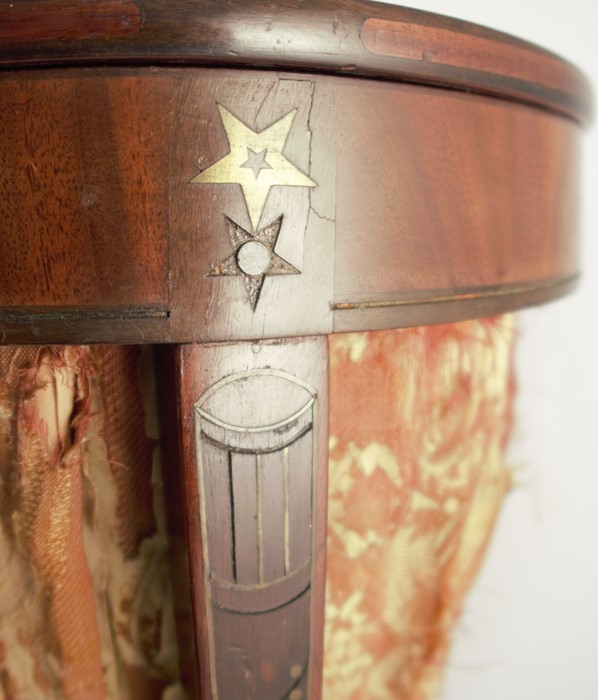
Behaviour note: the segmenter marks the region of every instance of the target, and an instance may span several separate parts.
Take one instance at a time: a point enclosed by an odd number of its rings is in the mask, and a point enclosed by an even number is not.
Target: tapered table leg
[[[325,568],[327,469],[327,338],[308,338],[227,344],[179,346],[175,355],[183,486],[192,597],[202,700],[295,700],[320,698]]]

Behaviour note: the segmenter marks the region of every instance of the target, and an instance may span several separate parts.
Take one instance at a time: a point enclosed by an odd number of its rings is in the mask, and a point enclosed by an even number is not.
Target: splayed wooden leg
[[[320,698],[325,564],[328,395],[327,339],[309,339],[181,346],[176,350],[176,375],[180,420],[179,424],[192,594],[202,697],[223,700],[295,700]]]

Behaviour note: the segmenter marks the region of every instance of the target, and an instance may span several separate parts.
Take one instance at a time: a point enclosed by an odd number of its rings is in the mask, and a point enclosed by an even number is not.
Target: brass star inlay
[[[283,217],[279,217],[273,222],[253,234],[247,231],[230,219],[225,216],[228,232],[234,251],[229,257],[212,267],[209,276],[242,276],[252,310],[256,308],[264,281],[265,276],[275,275],[300,274],[299,270],[275,253],[274,248],[280,233]]]
[[[193,178],[191,183],[216,183],[239,184],[242,188],[253,230],[257,229],[270,189],[275,186],[315,187],[316,183],[291,162],[283,153],[297,110],[292,111],[260,132],[253,131],[225,108],[219,105],[218,107],[230,146],[230,152],[225,156]]]

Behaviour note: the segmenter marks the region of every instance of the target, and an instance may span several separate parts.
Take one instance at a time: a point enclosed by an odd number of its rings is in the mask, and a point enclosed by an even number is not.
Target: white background
[[[456,634],[443,700],[598,700],[598,180],[598,127],[585,134],[582,216],[584,278],[580,290],[568,299],[521,313],[518,355],[519,392],[515,433],[509,461],[517,467],[517,489],[508,497],[493,544]],[[584,70],[598,93],[598,0],[497,0],[493,2],[468,0],[405,0],[404,4],[489,26],[537,43],[565,57]]]

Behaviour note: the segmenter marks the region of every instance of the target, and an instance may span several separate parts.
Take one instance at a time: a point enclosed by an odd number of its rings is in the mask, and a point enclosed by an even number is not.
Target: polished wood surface
[[[0,210],[5,225],[0,242],[0,324],[5,342],[202,342],[329,333],[338,330],[408,326],[499,313],[553,298],[572,288],[577,274],[576,208],[580,128],[572,121],[526,105],[436,88],[353,79],[231,70],[106,68],[8,72],[0,76],[1,135]],[[231,148],[221,114],[227,114],[256,137],[284,117],[292,117],[282,154],[310,186],[272,186],[257,224],[251,219],[239,184],[201,181],[201,174],[224,159]],[[255,307],[247,297],[243,275],[220,276],[213,271],[236,250],[228,232],[230,224],[253,234],[280,218],[280,229],[273,250],[295,273],[264,278]]]
[[[0,66],[125,63],[160,65],[177,64],[248,67],[330,73],[448,86],[453,89],[489,94],[540,106],[585,122],[592,110],[587,80],[571,66],[545,50],[511,36],[459,20],[407,8],[357,0],[284,0],[274,3],[269,0],[204,0],[195,3],[188,0],[111,0],[107,2],[77,2],[73,0],[18,0],[0,5]]]
[[[0,307],[105,307],[165,306],[168,300],[168,269],[166,265],[168,240],[168,192],[163,178],[168,169],[168,151],[154,147],[156,143],[169,143],[169,123],[149,103],[160,104],[166,85],[163,81],[105,80],[92,72],[78,80],[59,72],[52,75],[0,77],[0,164],[0,216],[3,222],[0,243]]]
[[[577,201],[580,131],[592,116],[588,82],[575,68],[541,48],[488,29],[431,14],[356,0],[241,0],[107,0],[15,0],[0,7],[0,343],[197,343],[161,349],[161,415],[171,524],[183,681],[190,698],[320,698],[325,564],[327,451],[327,333],[418,325],[494,315],[558,297],[574,288],[578,274]]]
[[[320,698],[321,677],[326,534],[328,389],[327,344],[325,337],[292,340],[205,346],[183,346],[177,351],[176,366],[180,440],[184,478],[183,495],[190,554],[191,588],[198,647],[197,666],[200,670],[201,697],[231,700],[242,697],[278,700],[282,697]]]

